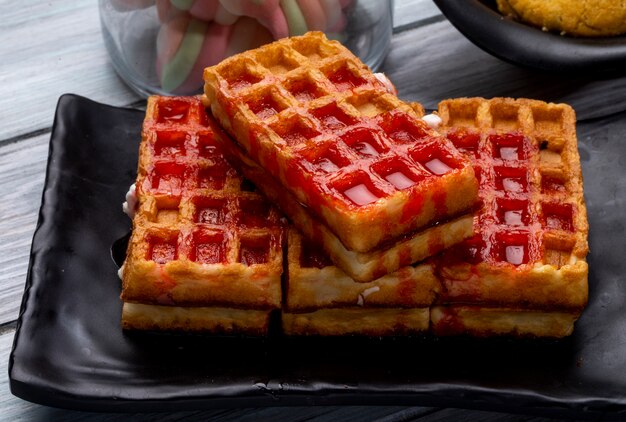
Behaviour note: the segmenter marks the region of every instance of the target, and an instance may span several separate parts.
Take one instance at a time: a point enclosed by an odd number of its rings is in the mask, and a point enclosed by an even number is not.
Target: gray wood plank
[[[49,134],[43,134],[32,138],[0,147],[0,324],[16,319],[21,301],[29,258],[30,245],[38,214],[45,174],[48,151]]]
[[[0,127],[0,140],[17,137],[51,126],[55,104],[60,95],[70,92],[113,105],[129,105],[140,98],[126,86],[114,72],[102,40],[97,4],[92,0],[84,0],[67,2],[57,1],[26,0],[20,3],[20,7],[14,7],[11,2],[0,2],[0,37],[3,41],[0,45],[0,85],[3,93],[0,97],[0,111],[3,123]],[[405,27],[419,20],[429,17],[439,12],[430,0],[406,0],[396,2],[395,12],[397,27]]]
[[[428,22],[437,17],[441,17],[441,13],[432,0],[395,0],[394,5],[394,32],[400,32],[409,28],[416,27],[423,23]]]
[[[116,75],[111,65],[101,36],[97,2],[92,0],[56,1],[27,0],[20,3],[19,7],[8,1],[0,2],[0,58],[0,85],[2,89],[0,97],[0,141],[52,126],[56,102],[61,94],[70,92],[86,96],[92,99],[114,105],[124,105],[132,103],[139,98]]]
[[[584,75],[568,75],[525,69],[502,61],[488,54],[472,44],[446,20],[396,34],[393,39],[390,52],[383,65],[382,69],[398,87],[400,98],[420,102],[427,108],[436,108],[439,101],[448,98],[471,96],[493,97],[500,96],[523,97],[570,104],[575,108],[579,119],[587,119],[612,114],[626,109],[626,76],[591,73]]]

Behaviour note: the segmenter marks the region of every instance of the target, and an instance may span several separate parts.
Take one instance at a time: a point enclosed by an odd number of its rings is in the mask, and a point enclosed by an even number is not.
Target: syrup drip
[[[435,158],[430,160],[424,164],[427,169],[436,175],[442,175],[449,172],[453,169],[438,158]]]
[[[200,171],[198,181],[198,187],[203,189],[220,190],[224,189],[225,180],[225,176],[222,174],[216,174],[217,170],[212,168],[208,168]]]
[[[151,245],[150,255],[149,259],[159,264],[164,264],[168,262],[176,259],[177,251],[176,245],[172,243],[166,242],[156,242]]]
[[[321,158],[314,162],[320,169],[326,173],[333,173],[339,170],[340,167],[335,164],[334,162],[327,158]]]
[[[185,155],[184,143],[186,138],[184,133],[180,132],[157,132],[157,137],[154,149],[155,155],[166,158],[171,158],[176,156]]]
[[[256,114],[259,118],[263,120],[269,118],[278,113],[284,108],[270,95],[272,94],[267,94],[259,101],[255,103],[248,103],[248,106],[252,112]]]
[[[389,174],[384,178],[393,185],[400,190],[408,188],[416,184],[415,182],[401,172],[400,171]]]
[[[505,191],[511,192],[515,193],[524,191],[524,186],[519,178],[503,178],[502,181],[503,187]]]
[[[252,227],[263,227],[268,224],[268,218],[269,210],[260,208],[254,209],[251,208],[242,210],[240,217],[240,222],[244,225]]]
[[[199,151],[199,155],[204,158],[209,158],[219,156],[217,147],[215,145],[207,144],[202,144]]]
[[[546,193],[551,192],[565,192],[566,188],[564,182],[556,178],[551,177],[547,176],[542,176],[542,192]]]
[[[223,157],[219,149],[216,145],[212,134],[208,133],[203,133],[198,135],[198,143],[199,153],[200,157],[205,158],[212,158]]]
[[[296,99],[301,102],[306,102],[314,100],[314,99],[318,97],[312,92],[308,90],[304,90],[300,91],[297,91],[293,94]]]
[[[546,227],[550,229],[560,230],[573,231],[573,216],[572,207],[570,204],[544,203],[542,206],[545,219]]]
[[[346,126],[346,124],[336,116],[332,115],[325,115],[320,118],[320,121],[325,128],[331,130],[337,130],[342,128]]]
[[[257,116],[261,119],[266,119],[278,113],[278,110],[272,104],[266,103],[262,103],[260,108],[256,113]]]
[[[411,120],[404,114],[393,114],[390,116],[386,116],[381,124],[381,126],[392,140],[400,144],[407,144],[414,143],[427,136],[428,135],[428,131]]]
[[[452,132],[447,135],[448,139],[461,151],[475,158],[479,158],[478,144],[480,140],[480,135],[477,133],[470,133],[463,131],[455,131],[457,132]]]
[[[180,145],[165,145],[160,148],[160,149],[157,155],[166,155],[171,157],[173,156],[180,155],[184,155],[184,150],[182,146]]]
[[[164,117],[164,120],[173,121],[181,121],[185,119],[186,113],[182,112],[184,113],[175,114],[171,114]]]
[[[268,262],[268,250],[265,248],[245,246],[242,246],[241,250],[241,254],[240,261],[243,265],[249,266],[257,264],[262,264]]]
[[[338,130],[354,123],[354,120],[342,110],[334,103],[332,103],[319,109],[313,110],[312,113],[320,122],[325,129],[333,131]]]
[[[358,142],[352,146],[361,156],[368,157],[374,157],[379,155],[378,151],[370,144],[367,142]]]
[[[517,160],[519,159],[518,148],[516,147],[502,147],[498,150],[500,151],[500,156],[502,159],[509,160]]]
[[[163,192],[174,195],[178,195],[182,187],[182,179],[176,175],[170,174],[166,174],[157,178],[157,184],[156,191]]]
[[[408,143],[413,142],[417,139],[415,137],[411,135],[408,131],[400,129],[391,133],[390,135],[396,142],[403,143]]]
[[[524,261],[524,246],[506,246],[505,250],[506,260],[510,263],[514,265],[521,265]]]
[[[229,81],[229,85],[232,90],[239,90],[251,86],[261,80],[257,77],[248,73],[244,73],[239,75],[235,78]]]
[[[196,262],[206,264],[214,264],[221,263],[225,261],[225,254],[222,245],[215,243],[201,243],[196,246]]]
[[[338,91],[345,91],[363,85],[366,81],[349,71],[347,68],[343,67],[337,71],[327,77],[334,84]]]
[[[491,135],[488,140],[494,145],[494,157],[503,159],[504,160],[515,160],[526,159],[525,138],[523,135],[516,133],[508,133],[510,134],[498,135]]]
[[[189,103],[182,101],[168,101],[170,102],[160,104],[158,110],[158,123],[181,123],[186,120],[189,108]]]
[[[522,218],[523,211],[521,210],[514,210],[512,211],[505,211],[504,216],[505,223],[508,225],[514,226],[518,226],[523,225]]]
[[[317,247],[303,240],[302,247],[300,257],[300,261],[301,267],[306,268],[317,268],[322,269],[322,268],[334,265],[330,259]]]
[[[344,191],[344,195],[357,205],[361,206],[370,204],[378,200],[378,197],[369,190],[366,185],[362,184],[358,184]]]
[[[320,96],[318,89],[308,81],[304,80],[295,82],[289,89],[289,91],[298,101],[302,102],[306,102],[311,101]]]
[[[196,223],[213,224],[221,224],[223,221],[223,216],[221,210],[216,208],[203,208],[198,211],[196,219]]]
[[[183,166],[173,163],[165,162],[167,163],[160,163],[155,166],[152,173],[151,182],[151,188],[161,194],[166,194],[172,196],[180,196],[183,184],[184,172],[185,168]]]
[[[546,224],[548,228],[553,229],[562,230],[566,230],[567,224],[562,219],[557,216],[548,216],[546,220]]]

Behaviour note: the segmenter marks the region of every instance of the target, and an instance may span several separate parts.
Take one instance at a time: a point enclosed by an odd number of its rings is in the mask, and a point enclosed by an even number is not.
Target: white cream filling
[[[397,90],[393,84],[387,77],[384,73],[380,72],[378,73],[374,73],[374,75],[386,88],[388,92],[392,94],[397,95]]]
[[[372,294],[373,293],[380,291],[380,287],[378,286],[374,286],[364,290],[364,291],[359,294],[357,301],[357,305],[359,306],[363,306],[365,298]]]
[[[434,129],[436,129],[441,125],[442,121],[442,119],[437,115],[433,113],[434,114],[429,114],[422,117],[423,121],[428,124],[428,126]]]
[[[118,269],[117,274],[119,279],[121,280],[123,279],[123,275],[124,267],[125,264],[121,264],[123,265]]]
[[[125,199],[126,201],[122,205],[122,209],[124,213],[128,215],[131,220],[134,216],[135,212],[137,203],[136,188],[134,182],[129,188],[128,192],[126,194]]]

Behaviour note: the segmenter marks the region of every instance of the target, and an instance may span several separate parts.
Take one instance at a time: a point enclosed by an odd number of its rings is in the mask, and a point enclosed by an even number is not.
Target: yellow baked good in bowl
[[[598,37],[619,35],[626,32],[626,2],[618,0],[553,0],[549,1],[541,0],[497,0],[497,5],[500,12],[505,15],[540,28],[545,31],[554,31],[559,32],[563,35],[570,35],[588,37]]]

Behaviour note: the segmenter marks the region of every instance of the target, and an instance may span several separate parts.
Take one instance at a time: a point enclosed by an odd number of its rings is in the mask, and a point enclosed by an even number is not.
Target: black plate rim
[[[626,67],[626,35],[611,37],[585,38],[567,37],[552,33],[545,32],[539,29],[505,17],[485,3],[485,0],[467,0],[461,1],[433,0],[446,18],[464,35],[472,42],[485,51],[505,61],[523,66],[551,71],[574,71],[597,70],[608,71]]]
[[[290,391],[269,385],[264,388],[237,385],[230,389],[211,396],[182,394],[162,400],[116,397],[86,394],[79,396],[62,389],[52,389],[20,378],[15,372],[15,355],[20,346],[21,329],[25,312],[31,306],[29,293],[33,278],[34,266],[38,258],[36,244],[50,224],[45,218],[45,209],[52,206],[46,199],[48,191],[54,188],[55,181],[50,177],[50,164],[54,158],[54,146],[63,131],[61,115],[67,107],[77,107],[103,109],[144,114],[140,110],[129,108],[122,108],[99,103],[84,97],[72,94],[64,94],[59,100],[50,141],[50,150],[39,218],[34,235],[26,283],[9,362],[9,377],[11,392],[20,398],[44,405],[79,410],[128,412],[147,411],[170,411],[213,408],[217,407],[258,406],[347,405],[365,404],[388,405],[392,404],[411,405],[430,405],[548,415],[582,416],[581,411],[591,418],[607,412],[626,413],[626,396],[619,400],[599,395],[573,400],[565,396],[558,397],[539,393],[531,390],[508,391],[485,387],[477,387],[470,390],[452,384],[438,383],[435,390],[418,384],[399,386],[363,384],[356,388],[319,382],[315,387],[294,388]],[[514,399],[494,403],[492,399],[494,392]],[[108,254],[103,259],[112,259]]]

